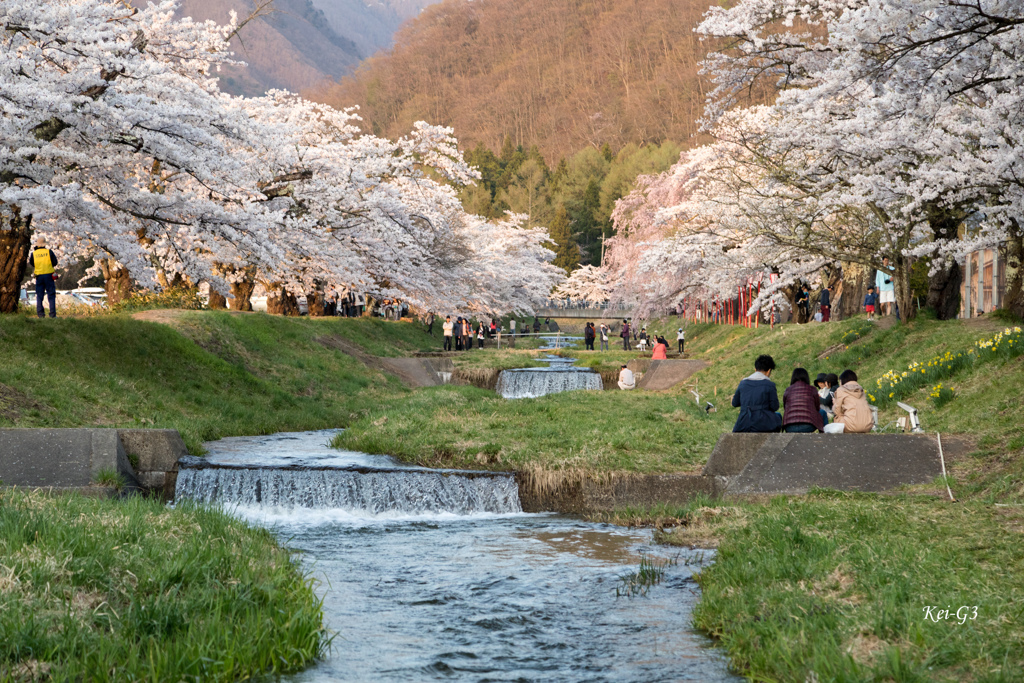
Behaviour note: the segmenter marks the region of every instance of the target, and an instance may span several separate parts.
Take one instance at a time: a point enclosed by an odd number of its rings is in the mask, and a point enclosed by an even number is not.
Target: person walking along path
[[[33,269],[36,281],[35,287],[37,316],[41,318],[45,318],[43,301],[44,295],[48,300],[50,318],[56,318],[56,308],[55,267],[57,263],[57,258],[53,251],[47,248],[45,236],[39,235],[36,239],[36,247],[29,256],[28,263]]]

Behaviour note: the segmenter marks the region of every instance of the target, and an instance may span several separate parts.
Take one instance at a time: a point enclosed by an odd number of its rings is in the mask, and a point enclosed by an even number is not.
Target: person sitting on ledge
[[[659,359],[663,360],[667,360],[667,343],[661,336],[656,338],[657,343],[654,345],[653,350],[652,359],[655,360]]]
[[[783,397],[784,412],[783,425],[783,431],[790,433],[812,433],[816,431],[824,432],[824,425],[820,409],[820,398],[818,394],[810,384],[809,374],[806,369],[797,367],[792,373],[790,386],[785,390]]]
[[[755,372],[740,382],[732,400],[732,406],[740,408],[739,415],[732,432],[778,432],[782,425],[782,417],[778,414],[779,402],[776,385],[770,380],[770,376],[775,367],[775,363],[771,355],[761,355],[754,362]]]
[[[870,433],[874,425],[874,418],[866,397],[865,391],[858,382],[858,378],[855,372],[847,369],[839,377],[840,387],[835,393],[833,409],[835,414],[834,422],[825,429],[826,433]]]
[[[632,371],[628,369],[627,365],[622,365],[620,371],[618,385],[621,390],[633,390],[635,387],[635,379]]]

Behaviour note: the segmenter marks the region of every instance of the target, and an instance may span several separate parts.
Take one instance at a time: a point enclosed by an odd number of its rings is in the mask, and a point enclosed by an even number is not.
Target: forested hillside
[[[528,149],[514,146],[509,136],[497,155],[481,143],[465,154],[466,160],[481,171],[482,179],[475,185],[464,188],[461,195],[463,205],[468,212],[494,219],[500,218],[507,211],[525,214],[528,226],[546,226],[557,249],[556,264],[570,271],[580,264],[600,264],[603,239],[612,235],[611,213],[617,200],[631,191],[638,175],[663,172],[679,159],[680,146],[673,142],[643,145],[629,144],[614,152],[608,143],[598,149],[587,146],[571,156],[550,164],[535,145]]]
[[[236,58],[248,65],[244,68],[228,67],[220,72],[222,89],[233,94],[260,95],[270,88],[287,89],[295,92],[350,74],[363,59],[390,45],[394,32],[402,22],[437,0],[380,0],[370,3],[359,0],[274,0],[257,19],[247,24],[232,42]],[[240,21],[249,16],[256,6],[265,5],[263,0],[181,0],[177,15],[203,21],[210,19],[222,24],[228,22],[231,10],[236,11]],[[148,0],[131,0],[137,6],[144,6]]]
[[[337,106],[360,105],[367,130],[385,136],[401,135],[417,119],[452,126],[467,150],[481,143],[496,151],[509,136],[514,146],[537,146],[548,159],[564,158],[585,147],[598,148],[607,143],[616,151],[629,143],[659,143],[667,139],[684,145],[697,131],[708,85],[699,78],[699,64],[708,47],[692,32],[711,0],[551,0],[483,1],[448,0],[428,8],[396,33],[394,48],[364,62],[353,77],[309,94]]]

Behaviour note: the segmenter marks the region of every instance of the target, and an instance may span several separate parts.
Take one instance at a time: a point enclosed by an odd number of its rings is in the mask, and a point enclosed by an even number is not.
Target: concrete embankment
[[[587,514],[627,507],[645,507],[659,504],[683,505],[699,494],[723,498],[761,499],[777,495],[801,495],[816,487],[845,491],[886,492],[903,487],[930,483],[943,473],[937,436],[922,434],[851,434],[847,435],[781,434],[727,434],[721,436],[701,474],[655,474],[528,470],[516,473],[524,512],[553,511],[572,514]],[[966,439],[945,437],[942,450],[947,463],[971,449]]]
[[[776,495],[800,495],[815,487],[849,491],[889,491],[908,485],[928,484],[943,473],[939,447],[935,435],[871,434],[829,435],[765,434],[722,434],[701,474],[651,474],[616,472],[525,470],[514,473],[524,512],[554,511],[569,514],[587,514],[627,507],[645,507],[659,504],[683,505],[696,496],[754,498]],[[116,493],[111,487],[97,486],[107,472],[119,474],[123,485],[116,492],[145,491],[166,500],[173,500],[180,459],[188,455],[178,431],[151,429],[0,429],[0,481],[6,486],[43,487],[99,495]],[[967,441],[947,437],[944,443],[946,458],[955,459],[970,448]]]
[[[122,429],[82,428],[78,429],[0,429],[0,481],[4,486],[43,487],[101,495],[117,492],[146,491],[168,500],[173,498],[179,459],[188,452],[177,430],[149,429]],[[120,488],[98,485],[109,474],[118,474],[123,484]]]

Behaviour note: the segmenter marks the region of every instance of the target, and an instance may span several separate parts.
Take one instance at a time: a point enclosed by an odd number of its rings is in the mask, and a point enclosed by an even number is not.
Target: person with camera
[[[883,307],[886,316],[892,315],[892,309],[895,302],[894,284],[893,280],[894,276],[894,267],[890,266],[889,257],[883,258],[883,268],[876,271],[875,284],[878,298],[879,308],[876,312],[881,315]]]

